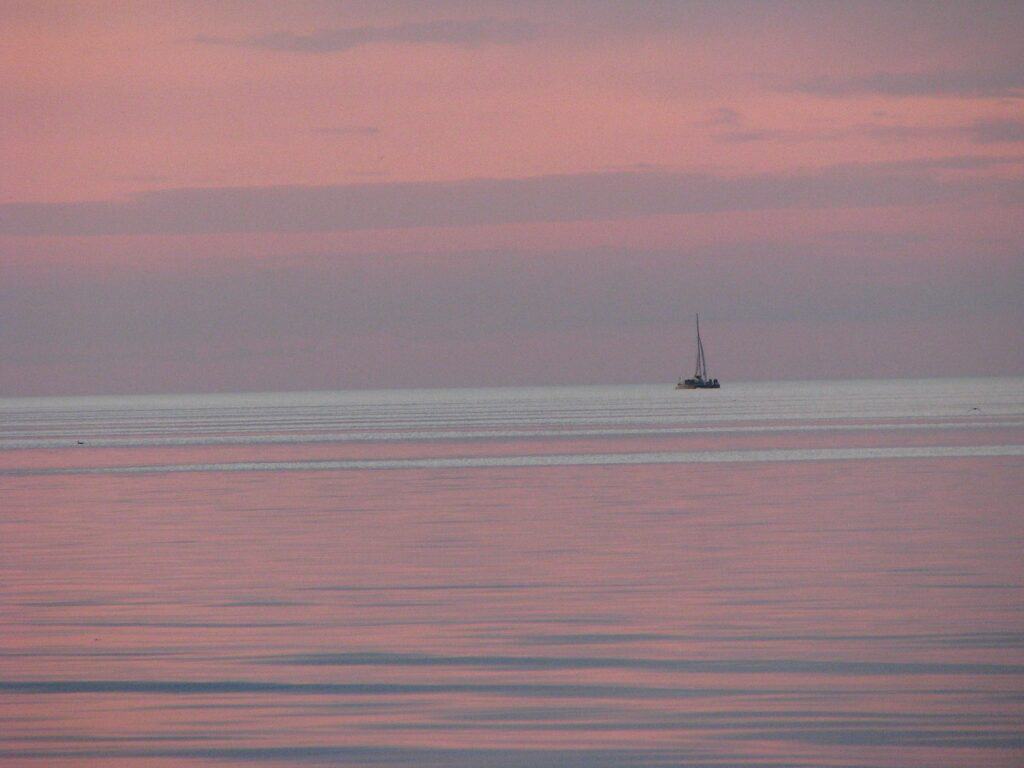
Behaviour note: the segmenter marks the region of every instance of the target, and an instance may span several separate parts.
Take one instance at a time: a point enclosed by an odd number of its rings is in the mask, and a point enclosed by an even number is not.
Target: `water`
[[[17,766],[323,765],[424,766],[1020,766],[1024,757],[1024,379],[726,384],[719,392],[677,392],[669,387],[602,387],[0,400],[0,763]]]

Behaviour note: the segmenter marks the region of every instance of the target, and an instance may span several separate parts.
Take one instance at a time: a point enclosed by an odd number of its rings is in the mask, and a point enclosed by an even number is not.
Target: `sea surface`
[[[724,384],[719,391],[675,391],[671,385],[557,388],[241,394],[0,400],[0,764],[14,766],[341,765],[512,768],[683,766],[1004,767],[1024,765],[1024,378]]]

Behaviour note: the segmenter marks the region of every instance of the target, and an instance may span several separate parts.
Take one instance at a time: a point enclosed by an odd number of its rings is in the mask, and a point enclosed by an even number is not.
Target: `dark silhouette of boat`
[[[710,378],[708,375],[705,355],[703,346],[700,335],[699,322],[699,313],[696,318],[697,336],[697,359],[695,372],[693,377],[685,379],[680,378],[676,385],[676,389],[717,389],[721,387],[717,378]]]

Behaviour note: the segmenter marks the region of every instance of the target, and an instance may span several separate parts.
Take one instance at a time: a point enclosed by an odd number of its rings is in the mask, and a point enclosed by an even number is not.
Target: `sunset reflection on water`
[[[1024,756],[1024,586],[1021,431],[1021,381],[1002,382],[1003,411],[988,424],[957,425],[961,415],[927,415],[937,428],[910,429],[923,415],[876,418],[877,430],[714,431],[715,418],[646,388],[623,388],[622,407],[644,413],[631,435],[428,439],[260,443],[257,436],[278,434],[251,405],[252,445],[21,446],[48,416],[18,411],[0,440],[3,611],[0,632],[0,758],[10,765],[344,764],[491,766],[799,765],[1014,766]],[[916,458],[581,465],[198,471],[124,473],[124,467],[360,459],[846,448],[951,446],[960,452],[939,458]],[[572,415],[562,402],[549,427],[602,430],[597,418]],[[712,424],[707,434],[657,434],[656,429]],[[735,397],[756,413],[760,393],[740,387]],[[40,473],[84,467],[106,468],[103,474]],[[324,404],[326,417],[345,412],[344,399]],[[457,412],[446,426],[470,432],[487,426],[460,424]],[[74,435],[71,407],[56,431]],[[779,423],[766,400],[760,424]],[[1005,447],[989,455],[971,455],[977,446]],[[821,422],[789,416],[791,427]]]

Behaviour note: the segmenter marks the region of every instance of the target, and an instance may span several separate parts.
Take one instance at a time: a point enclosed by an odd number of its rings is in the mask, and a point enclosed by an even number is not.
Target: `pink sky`
[[[691,366],[693,312],[704,315],[711,372],[723,379],[1024,374],[1024,7],[1014,3],[521,2],[340,3],[327,2],[5,3],[0,8],[0,169],[0,395],[126,392],[671,381]]]

